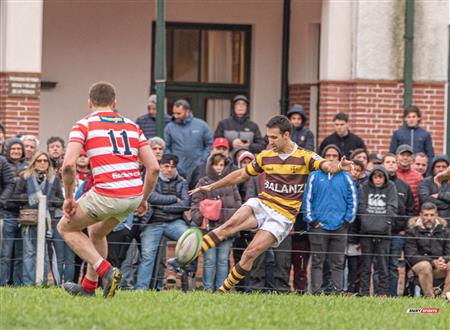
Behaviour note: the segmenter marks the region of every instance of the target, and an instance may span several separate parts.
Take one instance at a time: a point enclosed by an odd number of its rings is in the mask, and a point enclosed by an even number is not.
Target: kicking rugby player
[[[238,184],[260,174],[264,173],[264,188],[257,198],[251,198],[241,206],[229,220],[203,237],[201,253],[216,246],[221,242],[243,230],[257,230],[254,238],[244,252],[240,261],[233,268],[218,291],[228,292],[238,283],[243,280],[252,267],[254,260],[271,246],[278,246],[287,236],[291,230],[301,206],[302,197],[309,173],[320,169],[326,172],[333,173],[351,169],[353,163],[343,158],[339,161],[328,161],[313,152],[300,148],[290,138],[292,127],[289,118],[279,115],[272,118],[267,124],[267,134],[271,149],[262,151],[247,167],[234,171],[222,179],[211,184],[194,189],[189,193],[192,195],[200,191],[210,191],[224,186]],[[182,268],[175,257],[167,262],[172,269],[178,269]]]

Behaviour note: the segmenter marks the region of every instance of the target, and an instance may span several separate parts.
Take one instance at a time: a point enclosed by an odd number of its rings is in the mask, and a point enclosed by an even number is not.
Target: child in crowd
[[[218,227],[228,220],[241,205],[241,198],[237,186],[234,185],[225,187],[208,192],[198,192],[192,196],[192,220],[207,233]],[[233,240],[232,238],[222,242],[214,248],[209,249],[203,256],[204,260],[203,267],[203,281],[204,289],[210,291],[216,291],[227,277],[229,270],[229,255]],[[211,156],[207,163],[206,176],[199,180],[197,186],[202,186],[210,184],[221,179],[230,173],[231,164],[225,156],[221,154],[216,154]],[[221,203],[211,203],[208,210],[203,209],[202,202],[207,200],[212,201],[221,201]],[[220,208],[220,215],[214,219],[207,213],[215,213],[214,208]]]
[[[375,165],[369,177],[369,180],[362,185],[359,191],[359,196],[358,215],[353,232],[364,236],[359,237],[362,255],[362,266],[360,284],[360,295],[369,295],[371,273],[374,255],[377,261],[374,264],[375,269],[378,273],[379,281],[378,289],[380,295],[388,295],[389,291],[389,280],[388,265],[390,249],[390,237],[391,225],[398,206],[398,198],[396,188],[393,182],[389,180],[388,174],[384,167]]]

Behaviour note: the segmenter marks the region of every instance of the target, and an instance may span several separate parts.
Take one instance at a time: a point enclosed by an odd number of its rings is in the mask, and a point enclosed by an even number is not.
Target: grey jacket
[[[213,136],[207,124],[202,120],[193,117],[192,113],[190,113],[188,118],[182,123],[178,123],[172,121],[166,125],[164,132],[164,139],[166,143],[166,148],[165,153],[170,153],[175,155],[180,159],[177,167],[179,174],[185,178],[189,178],[191,173],[196,166],[207,159],[213,142]]]

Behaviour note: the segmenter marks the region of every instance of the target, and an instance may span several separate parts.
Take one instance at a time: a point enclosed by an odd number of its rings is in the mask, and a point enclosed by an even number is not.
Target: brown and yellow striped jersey
[[[315,153],[301,148],[295,145],[295,150],[287,157],[280,157],[280,154],[272,150],[263,150],[246,168],[247,175],[256,176],[265,172],[264,185],[263,190],[258,196],[263,203],[285,216],[290,220],[294,221],[300,209],[304,188],[306,184],[309,173],[320,169],[325,160]]]

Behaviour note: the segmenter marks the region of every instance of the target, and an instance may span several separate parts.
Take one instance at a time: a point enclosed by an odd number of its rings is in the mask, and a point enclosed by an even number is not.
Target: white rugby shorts
[[[80,198],[77,203],[85,213],[91,217],[100,221],[113,218],[121,222],[125,221],[129,214],[136,210],[136,209],[141,203],[143,196],[124,198],[115,198],[101,195],[97,193],[92,189],[91,189]]]
[[[265,204],[258,198],[250,198],[244,205],[251,207],[254,213],[256,219],[258,223],[258,227],[254,230],[264,230],[269,232],[274,235],[277,241],[272,247],[278,247],[283,240],[288,236],[293,227],[294,223],[288,219],[288,218],[274,210]]]

